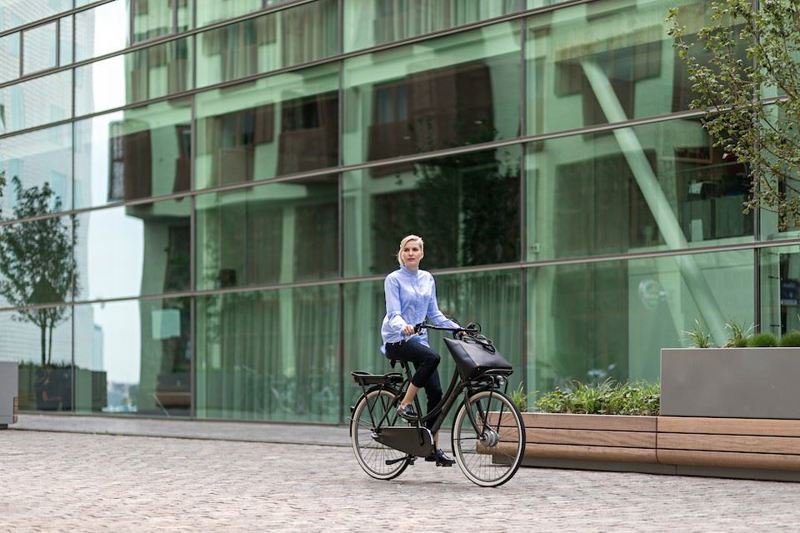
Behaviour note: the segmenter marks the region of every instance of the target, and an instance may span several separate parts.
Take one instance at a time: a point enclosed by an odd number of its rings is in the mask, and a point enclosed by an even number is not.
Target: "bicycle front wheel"
[[[482,391],[471,396],[462,404],[457,412],[452,433],[452,444],[455,458],[464,475],[472,482],[483,487],[495,487],[503,484],[514,476],[522,461],[525,448],[525,429],[520,412],[508,397],[498,391]]]
[[[383,420],[382,426],[398,425],[403,420],[399,419],[394,411],[394,404],[395,394],[385,389],[374,389],[362,396],[354,408],[350,430],[352,447],[357,461],[364,471],[373,478],[384,480],[390,480],[400,475],[407,467],[410,461],[406,453],[386,446],[373,439],[376,424]],[[388,413],[386,419],[382,418]]]

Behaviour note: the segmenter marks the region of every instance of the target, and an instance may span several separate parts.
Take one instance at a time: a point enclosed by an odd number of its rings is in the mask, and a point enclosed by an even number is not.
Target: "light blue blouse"
[[[386,315],[383,320],[381,328],[381,333],[384,344],[380,349],[385,355],[385,344],[408,340],[418,341],[429,347],[427,331],[423,329],[419,334],[408,337],[402,334],[402,329],[406,324],[415,325],[425,321],[426,316],[430,323],[443,327],[460,327],[457,323],[446,318],[444,314],[438,308],[434,278],[429,272],[423,270],[411,271],[403,266],[386,277],[384,287],[386,306]]]

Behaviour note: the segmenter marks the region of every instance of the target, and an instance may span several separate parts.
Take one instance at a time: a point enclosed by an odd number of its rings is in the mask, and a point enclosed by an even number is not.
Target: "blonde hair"
[[[424,243],[422,238],[416,235],[411,234],[405,237],[401,240],[399,250],[397,256],[398,262],[400,266],[404,266],[402,258],[402,252],[406,244],[410,241],[418,241],[422,252],[424,255]]]

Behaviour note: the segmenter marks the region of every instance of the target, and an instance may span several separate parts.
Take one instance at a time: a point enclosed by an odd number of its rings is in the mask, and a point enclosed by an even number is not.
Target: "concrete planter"
[[[661,416],[779,419],[800,419],[800,404],[796,392],[800,379],[800,348],[690,348],[686,349],[661,349]]]

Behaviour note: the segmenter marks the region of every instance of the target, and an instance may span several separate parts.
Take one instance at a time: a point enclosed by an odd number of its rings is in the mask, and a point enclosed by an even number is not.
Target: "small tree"
[[[76,264],[72,251],[75,240],[75,222],[71,228],[57,216],[0,226],[0,293],[12,306],[21,308],[17,313],[16,320],[30,322],[38,327],[41,333],[41,366],[52,364],[52,338],[54,328],[67,317],[67,308],[62,306],[44,308],[30,307],[42,304],[63,304],[74,287]],[[61,210],[61,201],[47,182],[41,187],[34,186],[23,190],[19,179],[15,176],[11,180],[17,199],[12,219],[39,217]]]
[[[669,32],[675,39],[674,45],[681,60],[686,64],[694,97],[691,108],[707,110],[704,125],[717,147],[721,147],[729,158],[747,163],[751,177],[751,193],[745,204],[745,213],[757,207],[777,213],[779,229],[783,230],[800,222],[800,205],[798,171],[800,160],[800,139],[797,134],[800,111],[800,5],[796,0],[767,0],[760,2],[760,9],[754,9],[751,0],[710,0],[707,5],[708,15],[705,25],[694,33],[689,31],[681,19],[681,9],[671,9],[668,18]]]

